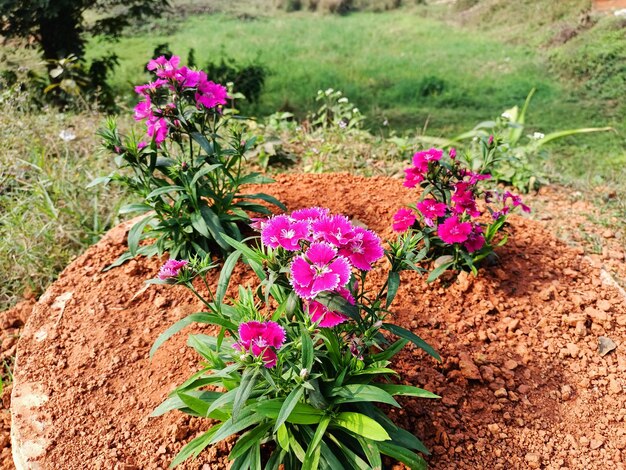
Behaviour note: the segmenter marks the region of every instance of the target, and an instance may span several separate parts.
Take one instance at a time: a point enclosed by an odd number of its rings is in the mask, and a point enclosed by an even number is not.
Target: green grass
[[[259,105],[243,110],[258,117],[280,110],[292,110],[302,117],[315,106],[313,99],[317,90],[331,87],[342,90],[368,117],[368,127],[375,132],[380,131],[386,119],[390,128],[402,131],[426,130],[429,135],[449,136],[472,127],[477,122],[497,116],[505,109],[515,104],[521,105],[530,88],[538,88],[528,116],[529,131],[547,132],[568,128],[613,125],[622,135],[587,136],[568,139],[558,147],[559,157],[549,162],[556,172],[587,183],[615,180],[625,161],[623,146],[626,124],[614,104],[610,107],[599,97],[589,96],[570,84],[563,83],[535,47],[505,43],[487,32],[461,28],[433,17],[442,14],[441,9],[426,9],[421,7],[396,10],[384,13],[356,13],[346,16],[277,12],[272,15],[243,20],[236,15],[221,14],[196,16],[182,21],[172,34],[170,27],[163,36],[157,32],[124,38],[114,49],[120,57],[121,66],[113,78],[113,85],[119,93],[130,95],[131,85],[147,80],[142,68],[157,44],[168,43],[171,49],[185,58],[190,48],[194,48],[199,65],[226,55],[245,63],[257,61],[267,66],[271,72]],[[109,46],[94,41],[89,48],[89,56],[101,55]],[[564,15],[563,8],[555,8],[548,17],[555,21]],[[428,88],[432,83],[443,85],[443,91],[428,95]],[[594,153],[594,160],[589,159],[589,152]]]

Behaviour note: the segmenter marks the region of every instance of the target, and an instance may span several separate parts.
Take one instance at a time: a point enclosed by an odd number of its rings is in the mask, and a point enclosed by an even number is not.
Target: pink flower
[[[405,174],[405,180],[402,185],[409,188],[414,188],[424,180],[424,172],[414,167],[411,167],[404,170]]]
[[[150,96],[155,93],[162,86],[168,83],[166,80],[158,79],[153,82],[147,84],[141,85],[135,87],[135,92],[146,97]]]
[[[319,240],[320,239],[337,247],[341,247],[350,241],[353,236],[353,226],[348,218],[342,215],[331,215],[327,216],[323,216],[312,222],[312,230],[315,238]]]
[[[407,208],[400,208],[393,217],[393,223],[392,227],[394,231],[402,233],[406,231],[413,225],[416,220],[415,214],[411,209]]]
[[[428,166],[429,162],[434,161],[440,160],[443,154],[443,150],[432,148],[428,150],[415,153],[413,157],[413,165],[424,174],[428,171]]]
[[[161,267],[157,276],[161,280],[166,280],[178,276],[182,268],[188,264],[188,260],[180,260],[170,259]]]
[[[456,158],[457,154],[457,152],[455,148],[453,147],[449,149],[449,156],[453,161]]]
[[[374,232],[360,227],[353,227],[353,235],[351,239],[339,249],[339,255],[344,256],[358,269],[365,271],[372,269],[372,264],[381,258],[384,254],[381,240]]]
[[[307,221],[312,222],[318,219],[329,215],[329,210],[325,208],[315,207],[306,208],[297,210],[291,213],[290,217],[295,220],[303,220]]]
[[[206,81],[198,83],[198,92],[194,95],[197,102],[207,108],[213,108],[218,105],[225,105],[228,97],[226,88],[223,86],[210,81]]]
[[[516,207],[521,206],[522,210],[527,213],[531,211],[530,207],[524,204],[523,203],[521,197],[512,193],[506,190],[503,196],[503,203],[506,204],[506,201],[510,198],[512,201],[513,206]]]
[[[458,243],[462,243],[467,240],[469,235],[472,231],[472,224],[468,222],[460,222],[457,215],[448,218],[438,226],[437,233],[440,239],[444,242],[449,244]]]
[[[279,215],[271,218],[264,223],[261,233],[261,240],[264,245],[273,248],[280,246],[289,251],[298,251],[300,248],[300,241],[306,239],[309,233],[309,228],[307,222],[303,221],[292,221],[287,215]]]
[[[476,204],[473,191],[474,186],[470,183],[466,182],[459,182],[455,184],[455,191],[451,199],[455,204],[454,209],[455,213],[459,214],[466,213],[473,217],[477,217],[481,214],[478,210]]]
[[[140,150],[144,148],[148,145],[147,142],[144,141],[140,141],[137,145],[137,149]]]
[[[490,135],[488,139],[488,145],[491,146],[493,144],[494,140],[494,136],[492,135]]]
[[[470,254],[471,253],[480,250],[485,244],[485,239],[483,235],[482,236],[483,230],[480,225],[475,224],[467,239],[463,244]]]
[[[165,56],[161,56],[156,59],[150,60],[147,65],[147,70],[154,71],[157,77],[165,79],[168,78],[173,78],[177,70],[180,63],[180,56],[173,56],[168,60]]]
[[[260,232],[263,228],[268,220],[269,219],[258,217],[252,217],[250,220],[249,226],[253,229]]]
[[[438,218],[446,215],[447,205],[444,203],[439,203],[432,199],[426,199],[417,204],[417,209],[420,211],[424,218],[425,224],[433,228],[434,224],[434,220]]]
[[[166,138],[168,133],[168,128],[167,121],[163,118],[158,118],[154,115],[147,123],[147,132],[148,136],[153,137],[156,144],[158,145],[163,142]]]
[[[346,321],[348,317],[341,313],[336,311],[331,311],[324,305],[316,301],[311,301],[309,304],[309,314],[313,322],[317,323],[321,327],[328,328],[333,327]],[[352,305],[356,304],[355,301],[348,289],[343,288],[339,288],[335,291]]]
[[[134,108],[134,120],[139,121],[146,119],[151,118],[153,115],[151,107],[151,101],[149,97],[150,96],[146,96],[144,101],[140,101]]]
[[[337,248],[328,243],[317,242],[310,245],[307,252],[295,258],[290,267],[291,277],[290,281],[297,295],[306,299],[312,299],[321,292],[334,290],[345,285],[349,281],[351,268],[347,259],[342,256],[337,256]]]
[[[240,341],[234,344],[233,347],[242,352],[250,352],[257,357],[262,356],[265,368],[271,368],[275,366],[277,361],[277,356],[275,351],[281,348],[285,340],[286,335],[284,330],[278,323],[271,321],[263,322],[252,321],[240,324],[238,329]]]

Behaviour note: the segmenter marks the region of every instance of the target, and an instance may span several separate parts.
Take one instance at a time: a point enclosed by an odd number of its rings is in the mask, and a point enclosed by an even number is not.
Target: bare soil
[[[442,396],[442,400],[403,399],[404,410],[389,410],[392,418],[422,439],[433,452],[428,460],[433,469],[519,468],[576,469],[624,468],[626,461],[626,352],[626,297],[610,276],[603,259],[591,259],[581,247],[569,247],[546,228],[567,224],[567,219],[556,215],[542,222],[512,216],[509,243],[498,250],[499,264],[485,268],[477,278],[463,274],[428,285],[417,273],[402,273],[403,284],[394,304],[394,321],[412,330],[437,348],[444,359],[440,365],[416,349],[405,348],[394,364],[403,382],[426,388]],[[37,432],[21,426],[25,434],[44,436],[40,457],[34,460],[43,469],[117,468],[122,469],[165,468],[183,445],[211,424],[174,412],[159,418],[147,417],[168,392],[198,368],[198,359],[185,346],[185,334],[177,335],[150,360],[147,352],[158,335],[178,319],[200,308],[182,287],[145,286],[144,281],[156,275],[162,260],[141,258],[102,274],[101,270],[125,250],[126,225],[112,230],[103,240],[73,262],[34,307],[19,343],[13,409],[17,420],[39,423]],[[313,205],[322,205],[362,221],[385,237],[391,237],[390,220],[397,207],[414,199],[398,179],[327,175],[280,175],[277,184],[263,188],[285,202],[290,210]],[[224,469],[231,441],[208,450],[182,468]],[[256,283],[243,264],[234,271],[232,285]],[[5,456],[8,444],[5,433],[0,434],[0,468],[12,468]],[[599,337],[610,338],[617,348],[602,356],[598,349]],[[38,407],[23,403],[28,394],[46,397]],[[5,319],[16,314],[2,313],[2,338],[6,337]],[[3,409],[1,425],[6,429],[6,413]],[[403,468],[389,461],[388,468]],[[209,279],[216,283],[217,271]]]

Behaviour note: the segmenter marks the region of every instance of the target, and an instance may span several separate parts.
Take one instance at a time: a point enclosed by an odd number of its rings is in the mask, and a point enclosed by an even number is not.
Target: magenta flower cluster
[[[400,208],[393,217],[393,229],[397,232],[405,232],[415,224],[419,217],[424,226],[435,228],[437,236],[446,244],[461,244],[470,253],[480,250],[486,244],[483,227],[477,220],[483,215],[476,202],[484,195],[487,203],[492,202],[495,193],[482,190],[479,183],[492,177],[488,174],[476,173],[462,167],[456,156],[456,149],[451,149],[448,154],[450,165],[442,165],[443,150],[432,148],[428,150],[417,152],[413,157],[411,167],[405,169],[404,187],[413,188],[419,185],[432,185],[430,193],[415,206],[415,210],[408,208]],[[511,208],[520,206],[523,211],[530,211],[528,207],[521,202],[521,198],[507,191],[498,199],[502,206],[498,211],[491,211],[494,221],[510,213]],[[443,194],[450,194],[449,201]],[[507,205],[510,199],[511,205]]]
[[[153,82],[135,87],[135,91],[140,95],[141,100],[134,108],[134,118],[138,121],[146,121],[147,134],[158,146],[166,139],[172,127],[177,128],[180,124],[176,116],[180,104],[176,104],[180,97],[188,98],[197,109],[209,109],[225,104],[228,97],[226,88],[209,80],[205,72],[191,69],[185,66],[180,67],[180,57],[174,55],[169,59],[162,56],[149,62],[147,66],[148,70],[153,72],[157,77]],[[140,146],[146,146],[145,141]]]
[[[272,368],[276,365],[277,359],[276,351],[282,347],[286,336],[285,331],[278,323],[271,321],[262,322],[254,321],[250,321],[238,325],[239,341],[232,346],[242,353],[250,353],[257,357],[261,357],[266,368]]]
[[[309,312],[313,320],[323,327],[333,327],[347,319],[342,313],[329,311],[324,305],[314,300],[319,293],[328,292],[337,293],[354,305],[354,300],[346,287],[350,279],[353,268],[364,271],[370,270],[373,264],[383,256],[384,252],[380,238],[374,232],[355,225],[345,216],[330,214],[328,209],[314,207],[295,211],[289,215],[277,215],[256,225],[261,229],[261,241],[265,246],[275,249],[282,249],[291,254],[289,269],[289,280],[296,294],[307,301]]]
[[[183,268],[188,264],[188,260],[182,260],[170,259],[161,267],[157,276],[161,280],[167,280],[178,276]]]

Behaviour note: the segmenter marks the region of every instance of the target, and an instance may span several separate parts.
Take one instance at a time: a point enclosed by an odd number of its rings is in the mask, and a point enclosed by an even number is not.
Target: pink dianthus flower
[[[446,215],[447,205],[444,203],[439,203],[432,199],[425,199],[417,204],[417,208],[421,213],[423,215],[425,224],[431,227],[435,226],[434,225],[434,220],[438,218]]]
[[[178,67],[180,63],[180,57],[175,55],[168,59],[164,56],[161,56],[156,59],[150,60],[147,65],[147,69],[154,72],[156,76],[163,79],[172,78],[174,77],[177,71]]]
[[[468,222],[460,222],[457,215],[448,218],[438,226],[437,233],[440,239],[444,242],[449,244],[465,242],[472,231],[472,224]]]
[[[429,162],[434,161],[440,160],[443,154],[443,150],[432,148],[425,151],[421,151],[414,154],[413,159],[413,164],[417,169],[423,173],[426,173],[428,170],[428,166]]]
[[[149,96],[146,96],[144,101],[140,101],[134,108],[134,120],[139,121],[151,118],[153,115],[151,105],[151,101]]]
[[[198,84],[198,92],[194,95],[197,102],[207,108],[213,108],[219,105],[225,105],[228,97],[227,91],[225,87],[219,84],[217,84],[211,81],[203,81]]]
[[[328,328],[333,327],[346,321],[348,317],[340,312],[329,310],[326,306],[319,302],[315,301],[311,301],[309,304],[308,311],[313,322],[318,323],[319,327]],[[355,305],[355,300],[348,290],[349,289],[341,288],[336,289],[336,293],[340,295],[352,305]]]
[[[353,231],[354,227],[348,218],[342,215],[326,215],[328,216],[323,216],[312,222],[312,227],[313,235],[316,239],[325,241],[337,247],[341,247],[350,241],[354,235]]]
[[[392,227],[394,231],[401,233],[405,232],[413,225],[416,220],[416,216],[412,210],[408,208],[400,208],[393,217],[393,223]]]
[[[285,340],[286,335],[284,330],[278,323],[271,321],[264,322],[252,321],[240,324],[238,330],[240,340],[232,346],[241,352],[250,352],[255,356],[262,357],[265,368],[271,368],[275,366],[277,361],[277,356],[275,351],[281,348]]]
[[[361,227],[354,227],[351,239],[339,248],[339,255],[345,256],[356,268],[365,271],[372,269],[372,264],[378,260],[384,255],[384,251],[381,240],[373,231],[365,229]]]
[[[294,221],[285,215],[279,215],[271,218],[264,223],[261,232],[261,240],[264,245],[273,248],[280,246],[289,251],[298,251],[300,248],[300,241],[306,239],[309,233],[309,227],[306,221]]]
[[[290,281],[297,295],[306,299],[312,299],[321,292],[334,290],[345,285],[349,281],[351,268],[350,264],[344,256],[337,256],[337,248],[328,243],[322,242],[312,243],[305,253],[295,258],[290,267],[291,277]]]
[[[454,209],[455,213],[459,214],[466,213],[473,217],[477,217],[481,214],[476,205],[475,197],[473,191],[474,186],[470,183],[466,182],[459,182],[455,184],[455,191],[451,198],[455,204]]]
[[[177,277],[184,266],[188,264],[188,260],[180,260],[170,259],[161,267],[157,276],[161,280],[166,280],[170,278]]]
[[[167,122],[164,118],[160,118],[153,116],[147,123],[147,132],[148,136],[153,137],[156,144],[158,145],[163,142],[166,138],[168,133],[168,127]]]
[[[404,169],[405,175],[405,180],[402,185],[409,188],[414,188],[424,180],[424,172],[414,167]]]
[[[290,214],[290,217],[295,220],[303,220],[307,221],[312,222],[318,219],[329,215],[329,210],[325,208],[315,207],[311,207],[309,208],[305,208],[294,211]]]
[[[473,228],[469,235],[467,239],[463,244],[470,254],[471,253],[480,250],[485,244],[485,239],[483,235],[483,230],[481,226],[477,224],[474,224]]]

